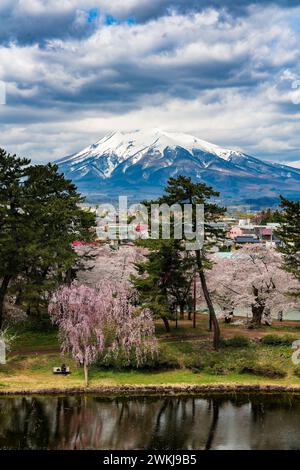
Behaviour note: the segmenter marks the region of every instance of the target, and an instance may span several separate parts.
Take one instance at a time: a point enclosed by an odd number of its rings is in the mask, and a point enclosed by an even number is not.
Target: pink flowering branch
[[[48,307],[50,316],[54,324],[58,325],[62,353],[70,353],[77,363],[84,367],[86,386],[88,382],[88,368],[101,357],[105,360],[112,356],[117,357],[122,354],[129,363],[132,356],[139,367],[147,357],[157,352],[157,342],[155,338],[154,323],[150,312],[144,310],[140,311],[132,305],[131,292],[124,284],[117,285],[109,281],[98,286],[97,290],[75,282],[70,286],[60,288],[52,297]]]

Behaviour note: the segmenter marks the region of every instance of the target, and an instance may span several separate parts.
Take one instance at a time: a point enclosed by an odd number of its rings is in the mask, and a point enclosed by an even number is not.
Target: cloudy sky
[[[109,131],[154,127],[188,132],[214,143],[242,150],[249,154],[269,160],[300,161],[300,1],[188,0],[0,0],[0,79],[6,86],[6,104],[0,104],[0,145],[8,150],[31,158],[35,162],[52,160],[71,154],[96,141]]]

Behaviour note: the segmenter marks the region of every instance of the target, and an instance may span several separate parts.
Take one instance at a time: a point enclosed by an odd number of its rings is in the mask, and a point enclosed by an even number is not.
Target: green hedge
[[[240,371],[240,373],[245,374],[250,374],[271,378],[282,378],[286,376],[287,375],[285,371],[276,367],[259,365],[252,365],[254,366],[249,366],[243,367]]]
[[[270,334],[265,336],[261,339],[261,343],[265,345],[274,346],[288,346],[290,347],[292,345],[293,341],[297,340],[298,338],[288,335],[281,336],[272,334]]]
[[[226,339],[222,339],[221,342],[221,346],[224,347],[233,347],[237,348],[241,347],[242,348],[249,347],[251,343],[250,344],[250,340],[246,337],[241,335],[234,335],[233,337]]]

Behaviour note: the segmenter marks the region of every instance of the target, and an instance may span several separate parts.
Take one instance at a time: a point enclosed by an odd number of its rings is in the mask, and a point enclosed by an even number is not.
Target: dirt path
[[[24,356],[44,354],[49,354],[60,353],[60,350],[58,346],[57,347],[45,348],[38,348],[33,350],[27,349],[23,349],[23,348],[13,351],[12,356],[12,357],[19,356]]]

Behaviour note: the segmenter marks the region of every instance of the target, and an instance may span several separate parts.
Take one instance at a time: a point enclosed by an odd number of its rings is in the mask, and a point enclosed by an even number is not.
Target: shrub
[[[207,367],[203,370],[206,372],[212,375],[227,375],[229,372],[230,371],[222,366],[218,365],[214,365],[214,366]]]
[[[39,317],[29,317],[21,326],[20,324],[19,330],[23,332],[46,332],[56,331],[57,327],[53,325],[49,317],[47,316],[43,316]]]
[[[250,345],[250,341],[247,337],[240,335],[234,335],[232,338],[224,339],[221,341],[221,346],[226,347],[249,347]]]
[[[150,356],[138,367],[135,360],[129,361],[121,355],[118,356],[118,358],[111,357],[104,361],[100,358],[97,363],[99,367],[103,369],[128,370],[137,370],[153,371],[175,369],[180,368],[181,366],[177,358],[172,356],[169,351],[163,350],[151,357]]]
[[[296,368],[294,371],[294,375],[299,378],[300,378],[300,367]]]
[[[185,364],[187,368],[193,370],[191,371],[197,372],[201,371],[205,368],[205,364],[204,363],[201,359],[197,358],[192,358],[192,359],[186,362],[186,364]]]
[[[157,357],[150,360],[145,364],[143,365],[142,369],[145,370],[155,371],[156,370],[160,370],[177,369],[181,367],[181,365],[177,359],[173,357],[167,357],[164,355],[158,355]]]
[[[225,375],[229,373],[229,369],[223,366],[225,365],[218,359],[212,357],[208,358],[204,358],[194,358],[188,362],[186,363],[186,367],[190,369],[194,372],[196,373],[202,371],[212,375]]]
[[[282,336],[269,334],[265,336],[261,339],[261,343],[265,345],[276,346],[291,346],[292,344],[297,338],[293,337],[294,336],[286,335]]]
[[[286,372],[281,369],[272,366],[254,365],[253,366],[249,366],[243,367],[240,371],[240,373],[251,374],[259,376],[267,377],[272,378],[282,378],[286,376]]]

